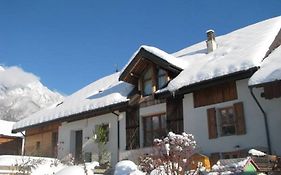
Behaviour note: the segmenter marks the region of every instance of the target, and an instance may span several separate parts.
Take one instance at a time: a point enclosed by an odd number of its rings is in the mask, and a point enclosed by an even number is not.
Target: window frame
[[[143,96],[148,96],[152,94],[153,92],[153,66],[150,65],[148,69],[143,73],[142,80],[141,79],[142,83],[142,92]],[[145,91],[145,86],[146,82],[149,82],[150,81],[151,88],[151,92],[147,93]],[[150,77],[147,78],[145,77],[150,70],[151,72],[151,73]]]
[[[168,73],[165,69],[158,67],[157,70],[157,82],[156,80],[157,84],[157,90],[161,89],[161,88],[165,87],[165,86],[168,82]],[[161,77],[163,77],[165,81],[163,85],[161,87],[159,81]],[[159,74],[159,73],[162,69],[163,73]]]
[[[139,82],[141,83],[141,90],[142,96],[147,96],[151,95],[156,91],[166,86],[169,80],[169,76],[167,70],[164,69],[159,67],[152,64],[151,65],[150,64],[146,70],[142,73],[141,78]],[[151,92],[145,92],[146,83],[148,83],[149,81]],[[160,80],[160,78],[164,78],[165,82],[160,88],[159,78]],[[147,73],[150,72],[151,70],[151,75],[148,77],[146,77]],[[159,74],[160,70],[163,70],[163,73]]]
[[[227,136],[236,135],[237,131],[236,124],[236,116],[234,106],[226,106],[228,107],[218,108],[218,112],[219,116],[218,117],[220,126],[219,124],[220,137],[221,136]],[[224,115],[223,116],[222,111],[226,110],[228,113],[231,108],[232,112],[233,118],[232,120],[234,120],[228,123],[224,123],[223,120],[225,121],[230,120],[229,118],[225,119],[223,119]],[[234,127],[234,133],[224,133],[223,128],[226,127],[224,128],[229,127]],[[231,117],[229,116],[227,115],[227,117]],[[229,112],[228,114],[230,114]]]
[[[142,116],[142,120],[143,128],[142,126],[143,136],[143,145],[144,147],[148,147],[153,145],[153,141],[156,138],[158,138],[157,135],[161,135],[161,139],[163,137],[165,137],[167,130],[167,118],[166,113],[159,113],[155,114],[146,116]],[[155,128],[154,129],[153,120],[154,117],[157,117],[158,121],[158,126]],[[147,130],[147,125],[146,123],[148,119],[150,124],[150,128],[151,129]],[[153,140],[148,141],[147,140],[148,134],[151,134],[151,139]],[[164,123],[164,127],[163,125]]]

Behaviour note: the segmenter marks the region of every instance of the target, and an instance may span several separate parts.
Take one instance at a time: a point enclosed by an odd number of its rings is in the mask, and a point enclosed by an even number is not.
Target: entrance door
[[[58,149],[57,151],[58,144],[57,146],[58,140],[58,132],[53,132],[52,135],[52,155],[55,159],[57,157],[57,153]]]
[[[75,161],[77,162],[81,162],[82,160],[82,130],[77,130],[79,131],[75,131]]]

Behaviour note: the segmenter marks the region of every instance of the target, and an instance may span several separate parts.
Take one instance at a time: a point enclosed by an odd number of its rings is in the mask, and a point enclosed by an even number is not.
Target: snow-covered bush
[[[147,155],[140,157],[140,169],[145,172],[149,173],[153,171],[155,173],[156,171],[162,174],[181,175],[185,173],[188,169],[189,161],[190,157],[196,152],[196,142],[193,135],[184,133],[180,134],[176,134],[172,132],[169,132],[167,137],[163,139],[155,139],[153,146],[154,150],[153,154]]]
[[[118,162],[115,167],[114,175],[143,175],[146,174],[138,170],[138,166],[133,162],[129,160],[124,160],[119,162]]]

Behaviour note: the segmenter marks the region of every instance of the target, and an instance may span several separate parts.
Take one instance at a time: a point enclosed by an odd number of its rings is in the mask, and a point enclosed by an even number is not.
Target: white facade
[[[247,149],[253,147],[267,147],[266,134],[264,120],[263,115],[252,97],[248,88],[248,78],[243,80],[236,81],[238,99],[226,102],[204,106],[202,107],[194,108],[193,101],[193,93],[185,94],[183,101],[184,127],[185,132],[189,133],[194,134],[196,140],[199,146],[202,153],[207,154],[218,152],[229,152],[234,151],[237,149]],[[244,108],[244,113],[246,129],[246,135],[219,136],[214,139],[209,139],[208,132],[207,109],[212,108],[221,108],[230,106],[238,102],[243,102]],[[265,109],[268,114],[268,118],[270,119],[269,124],[272,142],[273,153],[281,155],[281,141],[280,136],[278,139],[278,133],[281,133],[281,115],[280,117],[281,109],[281,102],[280,98],[272,101],[262,99],[258,99],[262,101],[262,105]],[[259,93],[254,93],[260,97]]]
[[[184,131],[193,134],[200,148],[201,152],[208,155],[217,152],[229,152],[242,149],[248,149],[254,147],[266,148],[267,146],[266,134],[264,121],[264,117],[250,93],[248,86],[248,79],[236,81],[238,99],[226,102],[195,108],[193,104],[193,97],[192,93],[186,94],[183,99]],[[158,104],[139,108],[139,123],[140,141],[141,149],[137,150],[132,150],[126,151],[126,113],[124,112],[119,115],[119,152],[118,149],[118,132],[117,121],[118,117],[112,113],[68,123],[64,122],[59,129],[59,144],[58,155],[60,159],[70,153],[74,155],[75,149],[74,150],[73,132],[79,130],[83,130],[83,153],[90,152],[92,153],[92,159],[96,159],[98,154],[97,144],[92,139],[94,134],[93,132],[96,126],[102,124],[109,124],[109,141],[107,145],[107,149],[111,154],[111,164],[114,165],[120,158],[120,160],[128,158],[132,160],[137,160],[138,156],[146,152],[150,152],[150,148],[143,148],[143,127],[142,118],[144,117],[166,112],[166,103],[162,103]],[[214,139],[209,139],[208,132],[207,109],[212,108],[221,108],[230,106],[238,102],[243,102],[246,131],[246,135],[219,136]],[[281,107],[281,98],[270,100],[266,100],[259,96],[263,89],[254,89],[254,92],[268,116],[272,148],[273,154],[281,155],[281,140],[278,133],[281,133]]]
[[[91,152],[92,156],[92,160],[97,160],[98,154],[98,148],[97,143],[94,142],[94,132],[97,125],[105,124],[109,124],[109,140],[106,146],[107,151],[110,152],[110,163],[114,165],[118,162],[118,140],[117,123],[118,117],[112,113],[106,114],[90,118],[76,121],[72,122],[65,122],[60,126],[59,131],[59,137],[58,142],[59,146],[58,151],[58,158],[62,158],[70,154],[75,155],[75,142],[74,133],[78,130],[82,130],[83,139],[82,154],[83,155],[88,152]],[[121,147],[124,147],[124,137],[120,138],[120,143]],[[119,114],[119,119],[121,119],[121,124],[124,117],[124,113]],[[123,134],[124,130],[120,128],[120,129]]]
[[[276,154],[280,156],[281,154],[281,139],[280,135],[281,131],[281,98],[274,98],[270,100],[266,99],[261,97],[261,92],[263,92],[262,88],[257,88],[259,89],[254,88],[254,93],[264,110],[267,115],[268,121],[269,131],[271,142],[272,154]]]

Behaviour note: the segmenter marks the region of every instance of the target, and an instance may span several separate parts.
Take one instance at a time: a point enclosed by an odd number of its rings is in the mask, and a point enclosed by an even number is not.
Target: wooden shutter
[[[218,160],[220,160],[220,153],[211,153],[210,157],[210,161],[211,165],[212,166],[217,163]]]
[[[139,142],[139,112],[138,107],[131,107],[127,109],[126,114],[126,149],[135,149],[140,147]]]
[[[166,103],[166,107],[167,125],[167,130],[168,132],[171,131],[175,133],[181,134],[183,131],[183,108],[182,97],[177,97],[179,98],[171,98],[167,99]]]
[[[218,138],[217,137],[218,133],[217,132],[217,125],[216,116],[216,112],[215,108],[209,108],[211,109],[207,109],[208,126],[209,138],[210,139]]]
[[[241,135],[246,134],[246,130],[245,123],[244,114],[243,103],[241,102],[236,103],[234,104],[234,108],[236,119],[236,133],[237,135]]]

